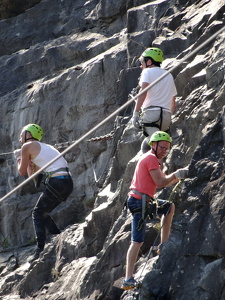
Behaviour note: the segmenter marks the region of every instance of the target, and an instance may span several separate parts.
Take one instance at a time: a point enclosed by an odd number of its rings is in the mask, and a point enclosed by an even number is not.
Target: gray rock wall
[[[128,95],[137,85],[139,75],[138,58],[145,48],[152,45],[160,47],[166,53],[163,67],[168,68],[175,65],[224,26],[225,0],[201,1],[80,1],[55,1],[45,0],[18,17],[0,21],[0,136],[2,142],[0,160],[0,198],[24,180],[18,176],[15,162],[11,154],[5,154],[19,147],[18,139],[22,127],[28,123],[38,123],[45,129],[44,142],[64,147],[82,136],[127,101]],[[99,141],[82,141],[65,155],[74,179],[74,191],[67,201],[58,207],[52,214],[63,231],[59,236],[53,238],[49,236],[45,251],[37,263],[30,265],[29,260],[34,249],[34,235],[31,217],[31,211],[42,189],[36,190],[31,182],[5,200],[0,203],[0,294],[3,299],[66,299],[126,299],[126,295],[118,287],[125,270],[125,258],[130,239],[130,214],[121,213],[138,157],[142,136],[129,122],[133,105],[129,106],[90,135],[89,139],[111,133],[113,138]],[[177,105],[171,128],[173,147],[165,164],[165,170],[169,172],[190,163],[190,179],[185,180],[174,198],[176,210],[170,239],[160,256],[149,259],[148,252],[157,235],[157,220],[150,222],[145,244],[138,260],[136,278],[142,274],[143,284],[140,290],[140,299],[205,300],[225,299],[224,282],[224,132],[224,75],[225,37],[223,32],[200,50],[197,54],[181,63],[173,72],[178,92]],[[157,197],[168,199],[173,188],[167,188],[158,192]]]

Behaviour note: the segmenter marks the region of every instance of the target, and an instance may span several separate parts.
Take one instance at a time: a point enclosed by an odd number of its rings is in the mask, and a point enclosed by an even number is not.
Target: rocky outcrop
[[[225,89],[224,74],[225,38],[224,31],[193,56],[179,63],[185,56],[193,51],[224,26],[225,0],[205,1],[147,1],[143,0],[111,1],[73,1],[69,0],[57,1],[44,0],[18,17],[0,21],[0,62],[1,66],[0,83],[0,135],[2,142],[0,161],[0,196],[2,197],[25,179],[18,176],[15,162],[10,152],[19,147],[19,136],[21,128],[28,123],[38,123],[45,129],[44,141],[62,149],[77,140],[126,102],[132,90],[136,88],[141,70],[138,66],[138,58],[145,48],[152,45],[161,47],[165,54],[164,68],[174,67],[173,72],[178,92],[177,105],[171,128],[173,146],[165,164],[165,171],[171,172],[190,163],[190,178],[185,180],[173,198],[176,208],[170,239],[165,245],[160,256],[151,257],[148,250],[158,236],[158,219],[149,223],[146,240],[138,260],[136,277],[143,280],[138,299],[162,299],[181,300],[198,299],[221,300],[225,298],[224,283],[224,177],[224,130],[225,118],[224,103]],[[118,113],[117,117],[111,118],[65,155],[74,179],[74,191],[67,201],[58,207],[52,214],[63,231],[59,236],[49,237],[45,250],[38,261],[29,264],[35,245],[31,216],[32,209],[43,187],[36,190],[31,182],[5,200],[0,202],[0,274],[0,295],[2,299],[66,299],[125,299],[129,296],[118,288],[124,274],[126,253],[130,239],[130,216],[123,208],[135,166],[140,155],[139,150],[143,138],[141,132],[133,128],[129,121],[132,109],[130,104]],[[172,191],[172,187],[158,191],[157,197],[167,199]]]

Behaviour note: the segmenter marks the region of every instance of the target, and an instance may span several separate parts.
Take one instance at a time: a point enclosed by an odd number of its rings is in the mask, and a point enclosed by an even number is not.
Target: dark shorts
[[[132,196],[128,198],[128,207],[131,212],[135,210],[136,209],[140,208],[140,212],[133,214],[132,219],[132,225],[131,240],[134,242],[140,243],[144,242],[145,233],[146,229],[146,222],[144,222],[142,228],[138,229],[139,222],[142,217],[141,206],[142,208],[142,200],[134,198]],[[159,216],[166,215],[169,213],[170,209],[170,204],[168,201],[164,200],[155,200],[157,204],[152,212],[154,216]]]

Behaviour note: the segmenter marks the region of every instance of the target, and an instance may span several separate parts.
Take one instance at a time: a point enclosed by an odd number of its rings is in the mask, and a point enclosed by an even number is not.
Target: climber
[[[188,167],[177,170],[169,175],[165,175],[160,169],[159,160],[165,157],[170,150],[172,139],[168,133],[161,131],[157,131],[151,135],[149,145],[151,146],[151,150],[141,156],[137,164],[131,184],[127,202],[127,206],[132,214],[132,224],[131,243],[127,253],[126,264],[126,275],[121,287],[123,289],[130,289],[135,286],[136,282],[133,276],[134,267],[136,262],[139,250],[143,243],[146,229],[146,221],[147,213],[151,218],[155,215],[162,216],[161,221],[161,241],[159,247],[159,252],[162,248],[162,244],[168,240],[172,221],[175,208],[174,204],[164,200],[154,200],[154,195],[157,187],[160,188],[172,185],[182,179],[187,178],[188,172]]]
[[[141,147],[142,153],[146,153],[150,149],[149,144],[149,139],[154,132],[159,130],[168,131],[171,123],[171,114],[173,114],[175,107],[175,97],[177,93],[172,75],[169,72],[167,75],[145,92],[139,96],[136,102],[135,107],[133,112],[132,123],[136,128],[140,128],[140,123],[143,130],[143,134],[147,137],[143,141]],[[163,52],[158,48],[147,48],[142,54],[139,59],[141,64],[142,71],[139,83],[141,88],[140,92],[157,79],[165,74],[166,70],[162,69],[160,66],[163,60]],[[140,110],[141,114],[141,122],[139,122],[140,116]]]
[[[50,216],[49,213],[70,195],[73,189],[73,182],[68,167],[67,161],[62,156],[44,170],[45,176],[45,190],[40,196],[33,210],[32,215],[36,237],[37,245],[33,260],[37,259],[44,248],[46,239],[46,229],[52,234],[59,234],[60,230]],[[55,148],[47,144],[40,142],[43,135],[43,130],[39,125],[33,124],[28,124],[22,129],[20,137],[21,149],[14,150],[14,155],[17,161],[19,174],[24,177],[27,173],[29,177],[60,154]]]

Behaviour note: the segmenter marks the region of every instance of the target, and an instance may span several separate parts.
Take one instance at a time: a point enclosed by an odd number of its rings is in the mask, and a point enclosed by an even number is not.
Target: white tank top
[[[52,146],[44,143],[38,142],[40,144],[41,148],[40,153],[33,159],[32,160],[33,163],[40,168],[41,168],[44,166],[60,154],[61,153]],[[58,169],[63,168],[67,168],[68,166],[67,161],[62,157],[61,157],[58,159],[44,170],[44,172],[52,172],[57,170]],[[56,173],[65,173],[65,171],[60,171]]]

